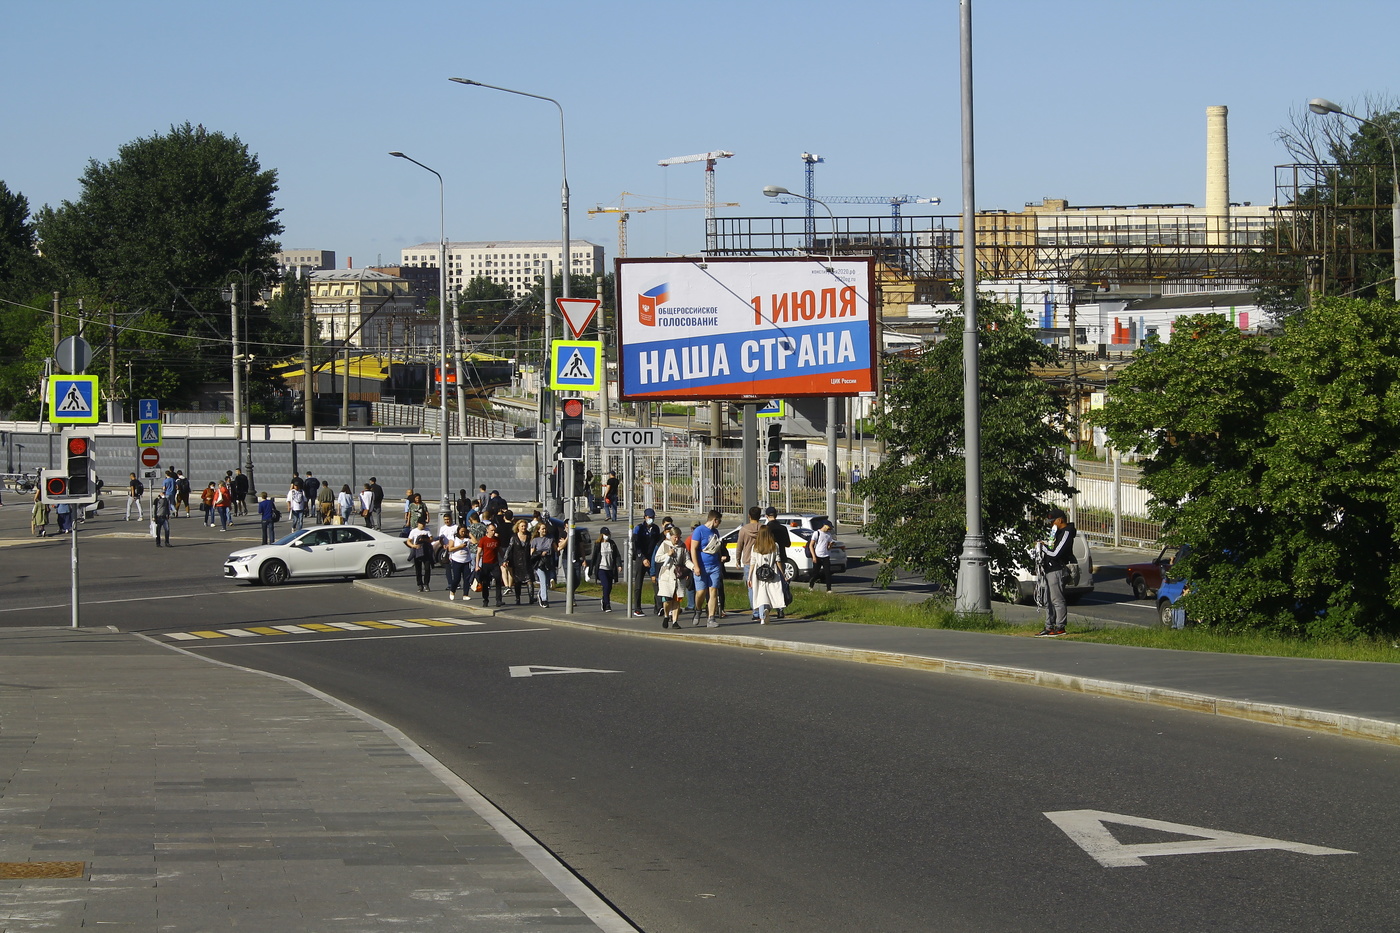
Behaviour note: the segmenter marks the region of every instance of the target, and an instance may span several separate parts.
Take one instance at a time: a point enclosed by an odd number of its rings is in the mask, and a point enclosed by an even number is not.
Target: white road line
[[[318,638],[291,640],[278,639],[255,643],[249,642],[223,642],[198,639],[199,647],[274,647],[294,645],[355,642],[390,638],[411,639],[415,638],[542,632],[553,631],[549,627],[510,630],[436,631],[429,632],[356,636],[349,638],[333,638],[328,634]]]
[[[332,627],[350,631],[367,631],[369,627],[353,623],[339,622],[326,623]]]
[[[258,589],[238,587],[227,590],[198,593],[177,594],[101,600],[80,600],[79,607],[134,602],[144,602],[160,600],[223,596],[241,593],[266,593],[266,589]],[[68,609],[71,604],[66,601],[62,603],[26,607],[0,608],[0,612],[37,611],[51,609]],[[336,585],[334,584],[309,584],[298,587],[298,591],[308,589]]]
[[[217,631],[219,631],[225,634],[236,637],[258,637],[257,633],[251,632],[244,629],[222,629]],[[171,637],[174,637],[173,633]]]
[[[284,625],[275,625],[270,627],[286,632],[297,634],[309,634],[312,630],[297,625],[288,624]]]

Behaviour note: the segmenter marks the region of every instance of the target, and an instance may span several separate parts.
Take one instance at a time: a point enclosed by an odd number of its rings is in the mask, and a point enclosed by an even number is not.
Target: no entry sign
[[[159,465],[160,459],[159,451],[155,448],[148,448],[142,450],[140,458],[141,463],[144,467],[153,468]]]

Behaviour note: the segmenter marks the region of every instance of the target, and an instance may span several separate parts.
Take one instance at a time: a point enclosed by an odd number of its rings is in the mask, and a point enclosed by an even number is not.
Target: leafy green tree
[[[1124,371],[1099,420],[1118,447],[1146,455],[1141,484],[1153,496],[1153,516],[1167,523],[1170,539],[1194,546],[1181,571],[1193,582],[1185,604],[1190,617],[1227,629],[1261,629],[1283,634],[1347,638],[1400,631],[1400,307],[1382,300],[1322,299],[1307,314],[1290,320],[1276,338],[1246,336],[1219,314],[1180,319],[1169,344],[1154,344]]]
[[[22,194],[12,191],[0,180],[0,297],[15,301],[29,299],[41,286],[41,262],[36,251],[37,239],[34,225],[30,219],[28,201]],[[18,344],[5,344],[12,347]]]
[[[868,528],[889,568],[913,571],[948,587],[954,586],[966,528],[963,408],[962,317],[949,318],[944,330],[952,336],[912,357],[892,357],[885,366],[885,401],[874,431],[887,444],[884,461],[854,487],[858,495],[871,497],[873,521]],[[1032,370],[1053,360],[1054,350],[1036,340],[1021,314],[1010,304],[979,303],[982,461],[984,531],[988,538],[994,588],[1005,593],[1014,586],[1015,563],[1023,563],[1035,539],[1044,536],[1043,518],[1051,497],[1069,494],[1062,451],[1067,442],[1064,406]]]
[[[239,139],[186,123],[163,135],[158,134],[123,145],[112,162],[90,161],[82,177],[80,199],[40,211],[37,227],[43,250],[74,289],[89,290],[126,311],[160,311],[175,325],[167,343],[177,384],[176,397],[227,368],[222,359],[229,333],[229,314],[220,294],[230,270],[270,270],[282,227],[273,200],[277,187],[275,170],[265,170]]]

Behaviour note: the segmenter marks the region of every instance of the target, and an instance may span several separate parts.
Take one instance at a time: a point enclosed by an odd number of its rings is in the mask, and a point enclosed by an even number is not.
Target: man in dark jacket
[[[1056,637],[1065,633],[1067,617],[1067,606],[1065,598],[1065,578],[1067,565],[1075,560],[1073,547],[1076,531],[1061,508],[1052,508],[1047,516],[1050,521],[1051,538],[1037,544],[1041,572],[1045,578],[1048,593],[1047,620],[1044,628],[1036,637]]]
[[[632,531],[631,542],[633,570],[632,579],[634,584],[632,613],[633,617],[642,617],[646,614],[642,610],[642,596],[643,584],[648,576],[651,576],[652,557],[662,538],[662,532],[655,520],[655,511],[648,507],[644,512],[644,519]]]

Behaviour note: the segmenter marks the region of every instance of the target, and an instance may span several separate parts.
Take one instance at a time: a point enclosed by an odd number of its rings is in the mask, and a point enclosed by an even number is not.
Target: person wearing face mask
[[[1044,628],[1036,637],[1055,637],[1065,634],[1067,615],[1067,606],[1065,596],[1065,578],[1068,564],[1075,559],[1073,553],[1073,544],[1077,530],[1068,522],[1066,513],[1061,508],[1051,508],[1047,516],[1050,521],[1050,540],[1037,543],[1036,549],[1041,571],[1045,578],[1048,593],[1047,606],[1047,620]]]
[[[654,510],[648,507],[644,512],[643,521],[636,526],[632,533],[631,546],[633,565],[632,578],[634,582],[632,613],[633,617],[645,617],[642,608],[642,597],[643,585],[647,578],[652,577],[655,589],[655,580],[651,572],[653,555],[662,538],[661,530],[656,523]]]
[[[601,586],[602,612],[612,612],[611,601],[611,593],[614,580],[621,567],[621,556],[617,545],[611,538],[610,528],[603,527],[600,531],[598,539],[594,543],[588,562],[589,568]]]

